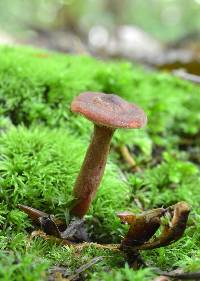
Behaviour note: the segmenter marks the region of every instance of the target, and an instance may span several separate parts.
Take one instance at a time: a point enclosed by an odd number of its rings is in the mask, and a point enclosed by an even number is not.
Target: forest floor
[[[104,62],[87,56],[63,55],[38,49],[23,47],[0,47],[0,227],[0,280],[32,281],[45,280],[95,280],[138,281],[153,280],[157,274],[155,270],[170,271],[177,269],[186,272],[200,271],[200,172],[199,168],[200,162],[200,89],[194,84],[184,81],[164,72],[151,72],[125,62]],[[114,93],[144,109],[148,117],[148,124],[144,129],[134,130],[118,129],[112,141],[110,156],[102,182],[96,197],[88,213],[85,217],[90,240],[99,243],[119,243],[127,231],[127,226],[122,225],[115,213],[125,211],[130,211],[137,214],[153,208],[167,207],[181,201],[185,201],[192,207],[186,230],[182,238],[172,245],[153,250],[140,251],[146,267],[135,270],[128,266],[125,254],[107,249],[100,249],[93,244],[80,250],[71,247],[60,245],[37,236],[31,238],[31,233],[36,229],[27,215],[18,208],[16,204],[24,204],[51,214],[62,220],[69,220],[69,207],[73,199],[72,193],[73,185],[81,165],[93,128],[90,122],[70,111],[70,104],[74,97],[85,91]],[[136,163],[134,168],[123,156],[121,147],[128,149],[129,154]],[[81,268],[80,273],[76,271]]]

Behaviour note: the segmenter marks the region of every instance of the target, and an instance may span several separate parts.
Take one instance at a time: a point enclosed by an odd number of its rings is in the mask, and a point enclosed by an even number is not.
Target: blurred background
[[[27,0],[0,0],[0,44],[30,44],[36,46],[68,53],[79,54],[89,54],[106,59],[109,58],[123,59],[144,64],[150,67],[154,67],[171,71],[176,71],[178,76],[186,72],[191,74],[195,77],[200,75],[200,0]]]

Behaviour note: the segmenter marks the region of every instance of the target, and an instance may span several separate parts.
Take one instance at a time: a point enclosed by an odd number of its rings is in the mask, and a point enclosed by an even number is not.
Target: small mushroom
[[[85,92],[76,97],[71,104],[71,110],[74,112],[79,113],[94,123],[94,133],[79,174],[75,183],[73,192],[76,199],[75,203],[71,211],[72,214],[78,217],[83,217],[87,212],[91,202],[95,195],[103,175],[109,151],[111,139],[116,129],[119,128],[134,129],[143,127],[146,124],[147,120],[146,116],[142,109],[133,104],[129,103],[118,96],[111,94]]]

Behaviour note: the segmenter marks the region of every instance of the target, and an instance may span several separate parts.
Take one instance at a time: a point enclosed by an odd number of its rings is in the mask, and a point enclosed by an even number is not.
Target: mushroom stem
[[[75,204],[70,212],[77,217],[83,217],[87,212],[89,208],[91,202],[95,195],[103,175],[110,147],[110,143],[115,129],[103,126],[99,126],[95,124],[94,127],[94,131],[92,139],[87,151],[85,158],[78,176],[75,183],[73,192],[76,199]]]

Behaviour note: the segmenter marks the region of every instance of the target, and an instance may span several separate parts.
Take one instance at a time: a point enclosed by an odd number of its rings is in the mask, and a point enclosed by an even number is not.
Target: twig
[[[75,271],[75,273],[67,278],[67,280],[72,281],[72,280],[76,280],[82,272],[83,272],[92,266],[99,262],[103,260],[104,257],[102,256],[98,256],[100,257],[96,257],[91,260],[87,263],[83,265]]]
[[[168,272],[157,270],[155,270],[155,272],[164,276],[166,276],[172,278],[186,280],[200,280],[200,272],[189,272],[185,273],[176,272],[170,271],[172,272]]]
[[[130,168],[134,168],[132,169],[136,168],[137,165],[134,159],[131,155],[127,147],[128,146],[123,145],[119,147],[120,152],[123,158],[130,167]]]
[[[185,80],[190,81],[194,83],[200,84],[200,76],[188,73],[185,71],[181,69],[177,70],[174,70],[172,73],[176,76]]]
[[[73,246],[76,250],[80,250],[80,251],[86,247],[94,246],[95,248],[109,250],[115,251],[119,252],[120,250],[121,244],[100,244],[92,242],[76,243],[69,240],[65,239],[58,238],[54,236],[48,235],[44,232],[40,230],[38,231],[34,231],[32,232],[30,237],[30,241],[35,237],[40,237],[46,240],[51,241],[56,244],[60,245]]]

